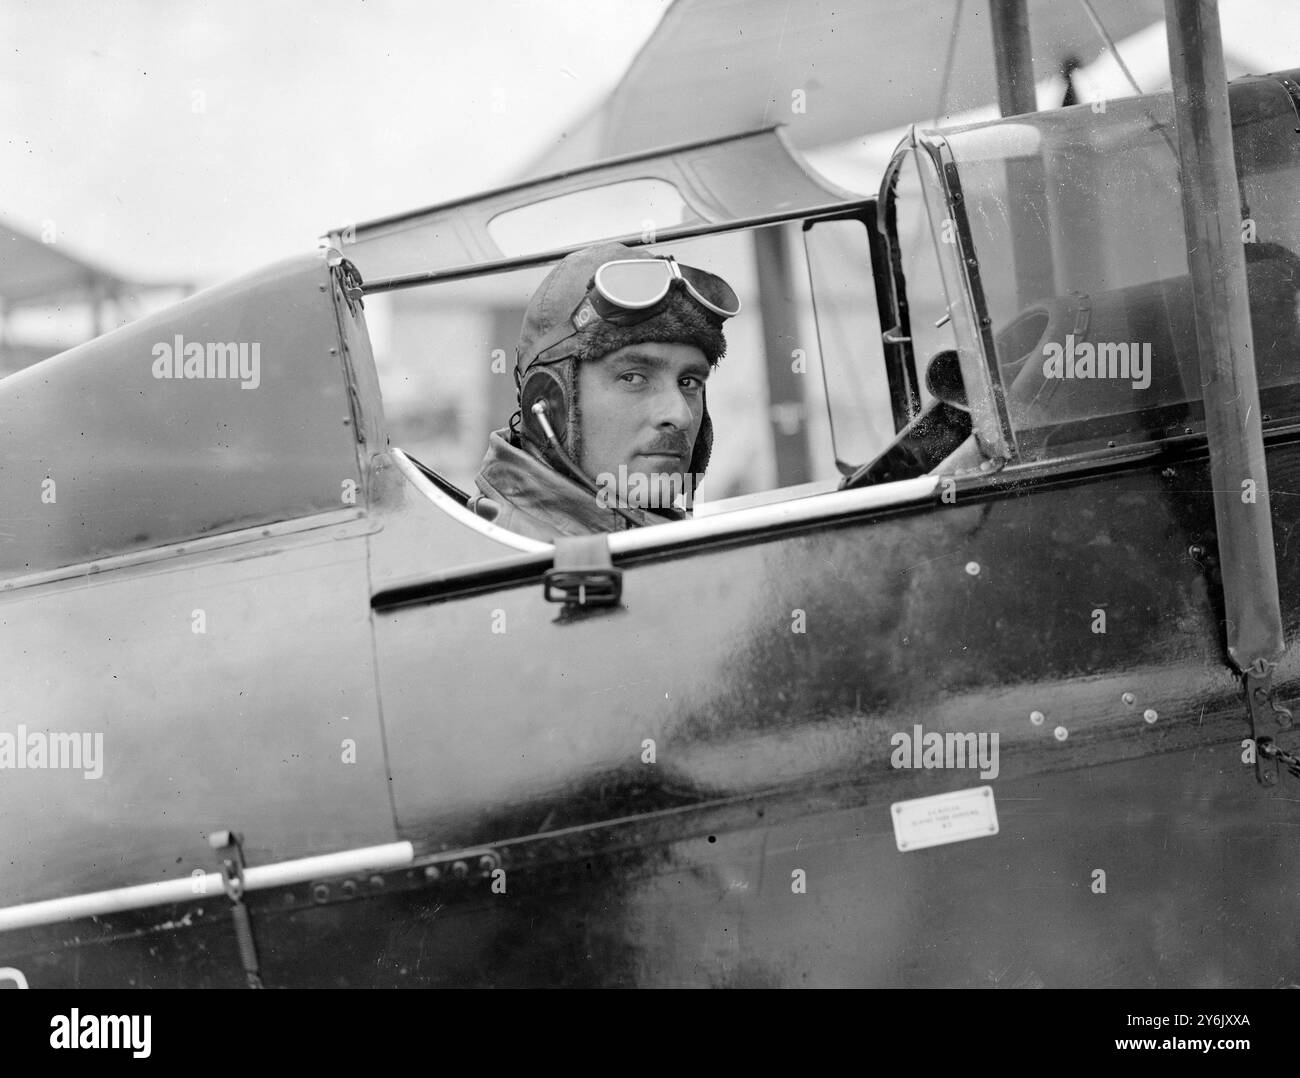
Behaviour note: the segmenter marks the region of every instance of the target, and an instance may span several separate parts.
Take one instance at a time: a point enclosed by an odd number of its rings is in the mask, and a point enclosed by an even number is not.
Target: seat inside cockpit
[[[1008,416],[1023,459],[1037,459],[1115,442],[1119,438],[1150,439],[1184,431],[1200,420],[1201,376],[1190,276],[1186,275],[1089,295],[1077,291],[1030,305],[993,335]],[[1300,381],[1300,257],[1278,243],[1246,245],[1246,270],[1255,364],[1264,412]],[[935,397],[953,407],[966,408],[966,392],[955,351],[931,355],[925,366],[927,386]],[[936,474],[955,474],[978,466],[984,458],[970,436],[929,470]]]

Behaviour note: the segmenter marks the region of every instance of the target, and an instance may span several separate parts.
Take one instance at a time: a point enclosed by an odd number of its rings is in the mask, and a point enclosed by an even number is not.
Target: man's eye
[[[626,372],[620,376],[622,380],[633,385],[639,385],[645,383],[647,380],[645,376],[638,372]]]
[[[697,390],[702,389],[705,383],[703,379],[697,376],[687,376],[680,380],[683,387],[693,390]]]

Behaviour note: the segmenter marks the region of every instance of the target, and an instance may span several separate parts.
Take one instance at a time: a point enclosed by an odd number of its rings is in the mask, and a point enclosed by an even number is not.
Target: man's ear
[[[519,394],[522,430],[525,437],[540,449],[549,450],[549,440],[532,408],[540,401],[545,403],[547,420],[561,446],[565,446],[568,424],[568,406],[563,383],[559,375],[549,366],[538,366],[531,369],[523,379]]]
[[[694,481],[697,486],[702,480],[710,460],[713,441],[713,427],[707,404],[707,387],[702,391],[703,413],[700,427],[697,433],[689,468],[695,477]]]

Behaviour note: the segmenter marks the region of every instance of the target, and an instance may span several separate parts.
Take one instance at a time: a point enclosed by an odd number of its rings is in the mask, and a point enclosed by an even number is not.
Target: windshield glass
[[[1022,459],[1033,459],[1098,439],[1104,442],[1161,437],[1195,427],[1201,419],[1197,346],[1186,255],[1171,97],[1161,95],[1085,106],[947,133],[946,139],[958,171],[1009,415]],[[1235,149],[1243,195],[1241,238],[1244,242],[1259,383],[1262,391],[1300,380],[1297,296],[1300,289],[1300,222],[1295,191],[1300,161],[1296,111],[1278,80],[1256,79],[1235,84],[1232,91]],[[1263,394],[1265,412],[1278,394]]]

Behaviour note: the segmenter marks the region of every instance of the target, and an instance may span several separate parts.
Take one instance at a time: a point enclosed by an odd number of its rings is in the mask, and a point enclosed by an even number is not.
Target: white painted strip
[[[450,517],[496,541],[519,550],[532,553],[552,550],[552,544],[521,535],[494,524],[472,512],[444,493],[422,473],[402,450],[394,448],[389,452],[400,473],[428,499]]]
[[[174,903],[205,899],[224,898],[221,876],[214,871],[198,878],[193,876],[0,908],[0,931],[4,931]],[[411,863],[415,857],[411,842],[405,841],[245,868],[245,891],[253,891],[318,879],[349,875],[363,871],[379,871]]]
[[[740,531],[833,518],[847,514],[931,501],[939,489],[943,478],[934,474],[916,478],[740,509],[685,521],[653,525],[609,534],[609,547],[613,554],[687,543],[697,540],[723,536]]]

